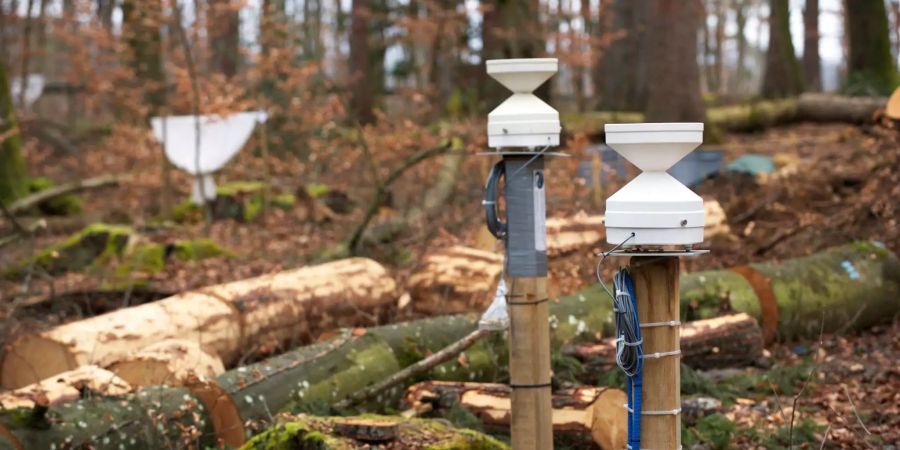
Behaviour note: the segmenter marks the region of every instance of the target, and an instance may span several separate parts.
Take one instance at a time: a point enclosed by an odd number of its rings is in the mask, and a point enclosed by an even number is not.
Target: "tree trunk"
[[[5,409],[26,408],[30,409],[39,406],[49,407],[73,402],[81,398],[86,393],[103,396],[121,396],[132,392],[132,385],[111,372],[92,365],[86,365],[70,371],[64,372],[30,385],[11,391],[0,393],[0,405]]]
[[[778,98],[796,95],[803,91],[803,76],[790,35],[790,13],[788,0],[770,0],[769,35],[769,45],[766,58],[766,65],[761,94],[767,98]]]
[[[211,48],[211,62],[213,69],[229,78],[235,76],[241,61],[240,48],[240,15],[240,5],[235,3],[231,0],[209,0],[207,12],[207,28],[209,41]]]
[[[552,396],[554,440],[561,445],[569,445],[575,448],[596,448],[609,450],[625,448],[627,437],[627,416],[623,407],[626,402],[625,393],[618,389],[585,386],[559,391]],[[426,411],[440,416],[452,408],[461,407],[475,416],[488,430],[508,432],[511,416],[510,387],[503,384],[460,382],[437,382],[429,381],[410,386],[404,398],[404,406],[416,411]]]
[[[744,86],[744,81],[747,77],[746,60],[748,43],[745,33],[746,28],[748,3],[751,0],[735,0],[734,4],[735,22],[736,29],[735,34],[736,45],[737,49],[736,60],[735,75],[730,89],[735,93],[741,93]]]
[[[104,29],[108,31],[112,31],[113,21],[113,16],[116,4],[116,0],[97,0],[97,16]]]
[[[162,57],[162,49],[160,29],[162,18],[162,7],[161,0],[123,0],[122,5],[123,17],[122,34],[128,48],[125,57],[127,65],[132,69],[140,89],[144,90],[144,98],[148,106],[147,117],[158,114],[159,110],[165,103],[165,81]]]
[[[762,357],[764,344],[761,328],[755,319],[744,313],[729,315],[685,323],[681,329],[680,345],[682,353],[681,362],[695,369],[707,369],[749,366]],[[592,371],[604,371],[616,365],[616,347],[614,338],[609,338],[599,343],[587,343],[564,349],[565,353],[575,356],[585,364]]]
[[[5,65],[0,60],[0,203],[6,205],[28,193],[28,182],[25,165],[21,150],[20,130],[18,126]]]
[[[169,339],[148,346],[110,365],[108,369],[130,385],[137,387],[157,385],[177,386],[190,377],[199,377],[205,379],[210,379],[222,374],[225,370],[221,359],[210,351],[203,349],[201,345],[195,341],[173,339]]]
[[[602,43],[607,45],[594,76],[600,107],[604,109],[636,111],[642,111],[646,103],[648,83],[645,69],[648,59],[639,56],[648,48],[647,37],[647,22],[651,2],[628,0],[603,0],[601,16],[600,39]]]
[[[535,0],[482,0],[482,7],[486,8],[482,30],[482,61],[493,59],[516,58],[534,58],[543,56],[545,43],[543,37],[545,33],[540,20],[540,4]],[[482,80],[482,99],[491,109],[509,95],[503,89],[498,89],[496,84],[488,78],[485,71]],[[534,92],[546,101],[549,97],[549,83],[545,83]]]
[[[7,346],[2,366],[3,386],[16,388],[82,365],[94,363],[105,366],[127,357],[142,348],[164,339],[188,339],[207,346],[228,364],[233,364],[243,357],[269,353],[283,344],[310,342],[322,332],[343,326],[360,326],[384,321],[395,308],[395,283],[384,268],[372,260],[353,258],[200,289],[153,302],[62,325],[41,333],[26,334]]]
[[[786,260],[781,262],[757,263],[725,270],[707,271],[682,276],[682,321],[713,317],[724,311],[746,312],[760,322],[766,341],[817,337],[821,331],[832,333],[850,329],[864,329],[894,317],[900,309],[900,260],[887,250],[869,243],[856,243],[833,248],[807,257]]]
[[[891,52],[886,8],[883,0],[849,0],[844,2],[849,46],[849,53],[847,57],[848,70],[847,79],[844,90],[851,95],[889,95],[900,83],[900,75]]]
[[[32,12],[34,4],[34,0],[27,0],[24,21],[21,38],[21,48],[20,57],[21,63],[19,77],[20,88],[18,101],[19,106],[24,108],[26,104],[25,99],[26,89],[28,77],[30,70],[32,26],[33,26]]]
[[[648,94],[645,112],[647,120],[651,122],[702,122],[705,118],[705,108],[701,96],[699,68],[697,61],[697,31],[701,24],[702,17],[700,0],[679,1],[675,0],[660,0],[652,3],[647,36],[648,46],[646,69],[647,79],[662,80],[678,80],[677,86],[670,83],[658,82],[649,83],[647,89]]]
[[[819,49],[820,34],[819,31],[819,0],[806,0],[803,14],[804,24],[803,70],[805,78],[805,86],[807,91],[817,92],[822,90],[821,81],[821,63]]]
[[[724,94],[725,78],[724,62],[725,54],[724,48],[726,39],[725,30],[727,15],[727,0],[715,0],[715,7],[716,23],[714,36],[715,40],[714,67],[715,87],[712,91],[720,95]]]
[[[353,0],[351,12],[349,70],[350,96],[350,112],[353,118],[363,124],[371,123],[374,119],[374,96],[377,88],[374,83],[370,59],[371,51],[369,31],[372,12],[369,0]]]

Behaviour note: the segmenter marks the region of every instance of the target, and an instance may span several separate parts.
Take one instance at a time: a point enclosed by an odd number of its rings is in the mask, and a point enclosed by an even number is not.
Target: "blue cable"
[[[614,278],[615,295],[613,296],[616,327],[616,362],[626,375],[627,379],[625,388],[628,401],[628,448],[634,450],[640,450],[640,438],[642,391],[643,379],[642,373],[643,365],[643,351],[642,338],[633,281],[626,269],[621,269]]]

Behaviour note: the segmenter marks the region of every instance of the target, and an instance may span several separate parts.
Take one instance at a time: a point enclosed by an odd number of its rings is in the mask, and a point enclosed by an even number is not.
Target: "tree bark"
[[[492,59],[517,58],[536,58],[544,55],[545,33],[540,20],[540,6],[538,0],[520,0],[516,1],[500,0],[483,0],[484,18],[482,29],[482,39],[483,45],[481,55],[482,62]],[[497,89],[484,71],[481,82],[481,99],[491,109],[508,96],[503,89]],[[535,91],[535,94],[548,101],[550,83],[545,83]]]
[[[349,70],[350,96],[350,111],[355,120],[362,124],[371,123],[374,119],[374,83],[370,58],[371,52],[369,32],[372,9],[368,0],[353,0],[351,12]]]
[[[847,57],[847,81],[843,90],[852,95],[889,95],[900,83],[900,74],[898,74],[895,60],[891,53],[886,7],[884,0],[849,0],[844,2],[849,46],[849,53]]]
[[[28,190],[28,182],[24,160],[22,156],[20,133],[14,108],[5,65],[0,60],[0,201],[5,205],[27,194]]]
[[[649,58],[639,57],[648,48],[647,35],[648,16],[651,2],[630,0],[602,0],[600,39],[601,43],[607,45],[601,61],[597,65],[594,77],[600,107],[604,109],[634,111],[642,111],[646,104],[648,86],[645,67]]]
[[[805,79],[805,87],[807,91],[818,92],[822,90],[821,81],[821,63],[819,49],[820,36],[819,29],[819,0],[806,0],[803,14],[804,24],[803,70]]]
[[[682,352],[681,362],[695,369],[707,369],[749,366],[762,356],[764,345],[761,328],[754,318],[744,313],[739,313],[689,322],[683,325],[681,329],[680,345]],[[580,344],[564,349],[565,353],[575,356],[591,370],[607,370],[616,364],[616,347],[614,338],[609,338],[597,343]]]
[[[372,260],[353,258],[200,289],[153,302],[62,325],[41,333],[25,334],[7,346],[2,365],[3,386],[16,388],[82,365],[94,363],[104,366],[128,357],[138,350],[163,339],[188,339],[207,346],[230,365],[244,357],[268,353],[287,343],[304,343],[316,338],[321,332],[343,326],[358,326],[385,321],[395,307],[395,283],[384,268]]]
[[[645,110],[646,119],[651,122],[702,122],[705,118],[705,108],[701,96],[699,68],[697,61],[697,30],[701,24],[702,10],[699,0],[678,1],[674,0],[660,0],[653,3],[649,15],[647,42],[648,47],[646,67],[646,76],[648,80],[652,77],[656,80],[678,80],[678,86],[662,82],[647,83],[647,102]]]
[[[162,18],[162,7],[161,0],[123,0],[122,5],[123,16],[122,35],[128,49],[124,57],[126,63],[134,73],[136,79],[139,83],[139,88],[144,91],[144,99],[148,107],[146,115],[148,117],[158,114],[159,110],[165,103],[165,81],[162,57],[162,47],[160,29]]]
[[[779,98],[797,95],[803,91],[803,74],[795,52],[790,33],[790,13],[788,0],[770,0],[769,5],[770,10],[769,25],[769,45],[766,57],[766,65],[761,94],[767,98]]]
[[[623,406],[626,402],[625,392],[617,389],[597,387],[578,387],[557,392],[552,396],[554,440],[562,444],[568,444],[580,448],[618,449],[625,448],[627,437],[627,418]],[[403,400],[404,406],[417,411],[428,411],[430,415],[446,413],[449,408],[461,407],[471,413],[489,430],[507,432],[512,417],[509,386],[501,384],[462,382],[440,382],[428,381],[411,386],[407,391]]]
[[[237,74],[241,59],[240,50],[240,15],[240,6],[231,0],[209,0],[207,12],[207,28],[211,50],[211,62],[213,69],[229,78]]]
[[[130,385],[138,387],[145,386],[162,385],[177,386],[190,377],[199,377],[203,379],[211,379],[225,372],[223,363],[219,357],[195,341],[168,339],[148,346],[110,365],[108,369]]]

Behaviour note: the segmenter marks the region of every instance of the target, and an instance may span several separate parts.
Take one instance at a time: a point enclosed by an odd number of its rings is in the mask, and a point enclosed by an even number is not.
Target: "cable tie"
[[[509,299],[510,295],[506,295],[506,301],[507,305],[517,306],[520,305],[538,305],[549,301],[549,297],[531,302],[523,301],[510,301]],[[523,294],[518,296],[524,296]]]
[[[679,320],[674,320],[670,321],[658,322],[645,323],[641,323],[640,326],[642,328],[665,327],[667,326],[670,327],[680,326],[683,323]]]
[[[624,345],[633,347],[641,345],[643,343],[643,339],[641,337],[641,339],[635,342],[628,342],[623,339],[622,338],[622,342]]]
[[[496,201],[484,200],[482,200],[482,205],[492,205],[496,204]]]
[[[648,354],[640,355],[641,358],[646,359],[658,359],[664,357],[673,356],[677,356],[681,355],[681,349],[673,351],[665,352],[659,352]]]

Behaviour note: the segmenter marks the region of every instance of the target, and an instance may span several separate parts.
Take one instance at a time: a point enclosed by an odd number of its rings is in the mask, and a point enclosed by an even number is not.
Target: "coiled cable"
[[[499,184],[500,179],[505,176],[505,166],[504,161],[500,160],[492,168],[487,179],[484,189],[484,194],[482,203],[484,208],[486,224],[489,231],[498,239],[504,239],[507,232],[507,224],[503,222],[499,219],[499,205],[497,204]]]

